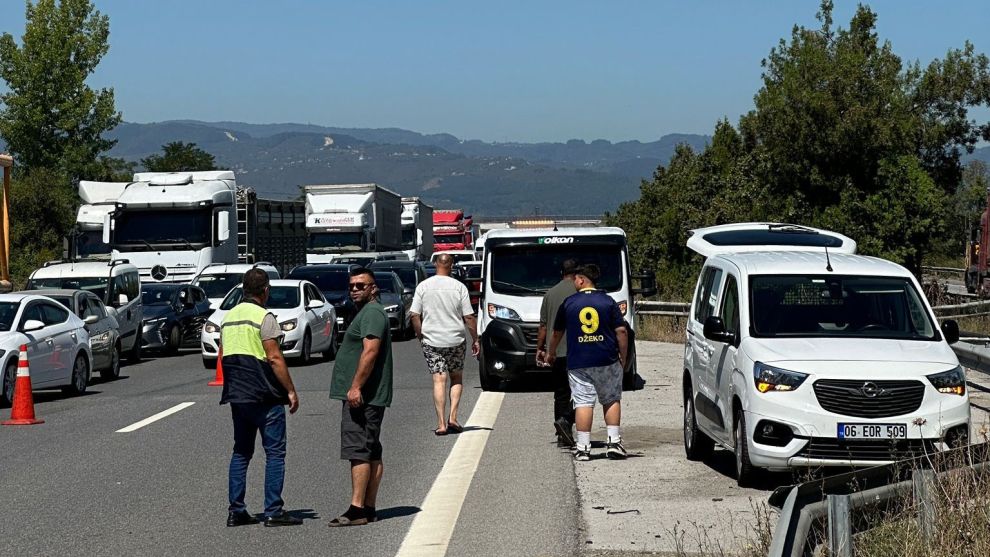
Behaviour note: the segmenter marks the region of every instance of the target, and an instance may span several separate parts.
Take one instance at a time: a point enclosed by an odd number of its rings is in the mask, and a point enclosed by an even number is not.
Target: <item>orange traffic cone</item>
[[[33,405],[32,388],[29,369],[26,345],[20,345],[14,395],[10,419],[2,422],[2,425],[28,425],[45,423],[43,419],[36,419]]]
[[[218,355],[216,365],[216,372],[215,379],[207,384],[209,386],[223,386],[223,379],[222,356],[223,358],[222,345],[218,351]]]

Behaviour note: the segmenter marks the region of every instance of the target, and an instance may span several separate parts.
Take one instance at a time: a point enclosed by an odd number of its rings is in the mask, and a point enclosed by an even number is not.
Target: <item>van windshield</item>
[[[759,337],[828,337],[873,338],[908,340],[935,340],[939,337],[923,300],[909,279],[896,277],[818,275],[758,275],[750,277],[752,335]]]
[[[560,269],[563,262],[568,259],[572,259],[579,264],[596,264],[602,273],[595,287],[606,292],[615,292],[623,288],[624,274],[620,246],[588,246],[560,244],[551,245],[498,246],[492,249],[490,266],[492,289],[497,293],[521,296],[541,296],[561,280]]]
[[[241,284],[243,280],[244,273],[226,273],[224,274],[216,274],[200,275],[192,284],[198,286],[204,290],[208,298],[212,299],[224,297],[231,289]]]
[[[57,278],[37,278],[29,280],[26,287],[27,290],[48,289],[56,289],[85,290],[94,293],[100,300],[106,300],[106,291],[108,283],[108,277],[65,277]]]

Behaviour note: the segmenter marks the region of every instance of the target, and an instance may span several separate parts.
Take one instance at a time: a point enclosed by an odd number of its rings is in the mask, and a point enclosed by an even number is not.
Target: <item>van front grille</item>
[[[925,387],[922,382],[914,380],[851,380],[823,379],[815,382],[813,386],[818,402],[824,410],[841,415],[864,418],[883,418],[910,414],[919,408],[924,397]]]

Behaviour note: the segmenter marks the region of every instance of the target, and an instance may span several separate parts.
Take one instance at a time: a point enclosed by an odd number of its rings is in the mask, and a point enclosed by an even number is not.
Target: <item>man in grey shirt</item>
[[[557,349],[552,372],[554,384],[554,424],[559,444],[570,447],[574,445],[572,430],[574,422],[574,414],[568,377],[566,359],[566,339],[562,339]],[[544,295],[541,306],[537,345],[537,363],[546,367],[548,358],[546,350],[548,338],[547,331],[548,324],[554,322],[558,310],[566,298],[577,292],[574,282],[574,274],[577,264],[572,258],[561,263],[561,280]]]

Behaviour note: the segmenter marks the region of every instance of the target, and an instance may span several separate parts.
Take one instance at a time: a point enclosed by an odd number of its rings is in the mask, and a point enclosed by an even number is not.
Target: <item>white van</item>
[[[694,230],[686,245],[707,258],[699,277],[687,325],[683,375],[684,443],[688,460],[703,460],[717,444],[735,451],[738,484],[750,485],[762,469],[783,470],[799,467],[878,465],[968,442],[970,411],[965,374],[949,345],[959,340],[958,324],[948,320],[940,326],[916,279],[906,268],[882,259],[855,255],[856,242],[835,232],[784,224],[745,223]]]
[[[139,362],[141,348],[140,333],[143,317],[141,301],[141,282],[138,268],[125,260],[113,260],[109,262],[50,262],[32,272],[25,288],[26,290],[47,289],[80,289],[92,292],[102,300],[119,324],[121,348],[131,363]]]
[[[573,259],[579,263],[593,263],[599,265],[601,276],[596,286],[616,300],[630,328],[629,354],[624,381],[626,388],[630,388],[635,377],[635,354],[633,305],[633,295],[652,295],[655,291],[651,277],[640,277],[642,289],[633,289],[625,233],[621,228],[597,227],[593,228],[572,228],[561,231],[546,229],[509,229],[488,231],[484,252],[482,292],[479,308],[478,330],[481,341],[479,368],[482,389],[496,390],[501,379],[511,380],[532,372],[546,372],[548,368],[538,368],[535,361],[540,309],[543,295],[560,280],[560,269],[563,261]]]
[[[197,286],[205,292],[210,302],[212,309],[217,309],[224,298],[231,289],[242,284],[244,273],[253,268],[258,268],[266,272],[270,280],[281,279],[279,272],[270,262],[259,262],[252,264],[236,264],[214,263],[209,265],[191,281],[192,285]]]

